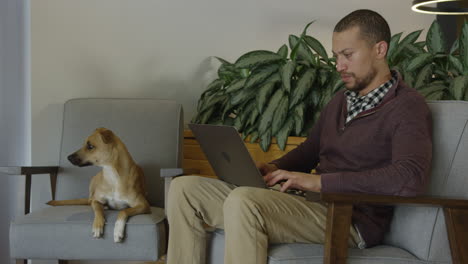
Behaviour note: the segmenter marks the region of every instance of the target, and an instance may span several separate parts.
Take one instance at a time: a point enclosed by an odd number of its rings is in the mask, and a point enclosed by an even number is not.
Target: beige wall
[[[245,52],[256,49],[276,50],[287,41],[289,33],[299,34],[308,21],[317,20],[308,31],[321,41],[330,53],[331,46],[331,31],[338,20],[350,11],[360,8],[374,9],[386,17],[393,32],[427,29],[435,17],[430,15],[417,14],[410,11],[411,0],[342,0],[315,1],[311,0],[239,0],[233,1],[211,0],[35,0],[31,2],[31,61],[32,161],[33,165],[57,164],[63,104],[67,99],[79,97],[152,97],[174,99],[184,104],[187,122],[193,115],[198,97],[208,82],[214,78],[218,63],[209,56],[218,56],[233,61]],[[39,207],[50,198],[45,178],[36,182],[35,206]]]

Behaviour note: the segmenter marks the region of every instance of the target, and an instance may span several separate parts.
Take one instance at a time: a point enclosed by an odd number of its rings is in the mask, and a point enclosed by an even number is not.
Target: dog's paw
[[[104,224],[104,219],[99,219],[95,218],[93,223],[92,232],[94,238],[101,238],[103,234]]]
[[[125,221],[123,220],[117,220],[115,224],[114,233],[114,242],[116,243],[121,243],[124,237],[125,225]]]

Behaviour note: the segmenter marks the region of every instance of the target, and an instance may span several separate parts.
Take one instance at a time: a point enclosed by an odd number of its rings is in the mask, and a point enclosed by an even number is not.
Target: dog
[[[105,221],[104,214],[104,207],[116,210],[121,210],[118,214],[114,229],[114,242],[118,243],[123,241],[125,230],[125,225],[128,218],[134,215],[151,213],[150,206],[146,198],[145,183],[143,171],[134,161],[123,142],[111,130],[104,128],[98,128],[86,139],[82,147],[72,154],[68,156],[68,160],[74,165],[81,167],[94,165],[102,167],[102,170],[91,179],[89,190],[89,199],[64,200],[58,201],[54,200],[46,203],[53,206],[68,205],[91,205],[94,212],[94,219],[92,229],[93,238],[101,238],[103,234]]]

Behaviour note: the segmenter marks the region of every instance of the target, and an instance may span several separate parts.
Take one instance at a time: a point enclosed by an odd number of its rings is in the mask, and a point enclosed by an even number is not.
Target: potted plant
[[[262,50],[251,51],[239,57],[233,64],[218,57],[221,64],[218,70],[218,78],[209,84],[198,100],[197,113],[191,122],[198,123],[221,124],[235,126],[244,138],[250,135],[250,141],[255,143],[258,139],[263,151],[268,151],[272,137],[276,137],[279,148],[284,149],[288,136],[306,136],[307,132],[316,121],[322,109],[337,91],[344,87],[339,74],[335,69],[335,59],[329,57],[323,45],[315,38],[307,34],[307,29],[314,22],[310,22],[304,29],[300,36],[289,35],[288,44],[281,46],[277,52]],[[391,39],[387,57],[391,68],[398,70],[409,85],[417,89],[429,100],[468,100],[468,21],[464,24],[461,35],[449,50],[446,46],[445,39],[437,21],[433,21],[425,41],[416,42],[422,30],[412,32],[400,40],[402,33],[395,34]]]

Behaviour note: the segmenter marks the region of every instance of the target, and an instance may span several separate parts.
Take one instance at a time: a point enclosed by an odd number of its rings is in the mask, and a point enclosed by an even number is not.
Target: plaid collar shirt
[[[392,78],[388,81],[377,88],[373,90],[367,94],[363,96],[359,96],[358,92],[350,91],[346,91],[345,93],[347,100],[347,108],[348,114],[347,112],[346,124],[350,121],[360,113],[373,108],[380,104],[384,97],[387,93],[390,88],[395,84],[397,77],[396,72],[392,71]]]

